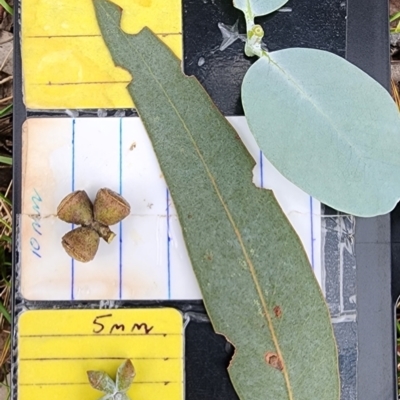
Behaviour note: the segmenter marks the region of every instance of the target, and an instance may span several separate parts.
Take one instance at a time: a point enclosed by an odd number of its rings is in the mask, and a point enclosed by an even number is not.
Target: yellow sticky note
[[[18,400],[73,399],[98,400],[102,394],[90,386],[87,377],[87,370],[104,370],[114,379],[117,368],[125,359],[131,359],[137,373],[128,394],[134,400],[162,399],[167,400],[183,400],[184,396],[183,382],[184,378],[184,346],[182,316],[176,309],[123,309],[117,310],[104,309],[100,310],[45,310],[27,311],[20,316],[18,326]]]
[[[22,0],[21,5],[22,60],[25,104],[30,109],[119,108],[132,108],[133,104],[126,88],[131,80],[130,74],[125,70],[115,67],[108,50],[102,38],[97,22],[92,0]],[[182,31],[181,0],[114,0],[123,10],[121,26],[128,33],[136,33],[146,26],[159,36],[175,53],[178,57],[182,59]]]

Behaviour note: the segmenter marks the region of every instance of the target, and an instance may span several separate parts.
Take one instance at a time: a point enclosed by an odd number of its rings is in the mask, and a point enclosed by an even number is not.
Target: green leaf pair
[[[107,373],[103,371],[87,371],[89,381],[92,387],[97,390],[104,392],[106,394],[99,400],[130,400],[126,393],[132,384],[135,375],[135,371],[132,363],[129,359],[120,365],[117,371],[115,383]]]

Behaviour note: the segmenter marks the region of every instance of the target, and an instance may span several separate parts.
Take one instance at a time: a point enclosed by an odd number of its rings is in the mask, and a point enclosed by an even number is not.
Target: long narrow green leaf
[[[191,261],[201,289],[207,310],[216,331],[226,336],[236,349],[229,371],[234,387],[242,400],[339,400],[339,386],[337,354],[329,313],[300,241],[283,213],[271,191],[257,189],[252,182],[252,170],[254,163],[241,142],[236,139],[236,133],[219,112],[199,83],[193,78],[187,78],[181,71],[180,62],[164,44],[146,28],[136,35],[127,35],[120,28],[121,9],[106,0],[95,0],[94,4],[102,34],[116,65],[126,68],[134,78],[128,88],[150,137],[176,207]]]
[[[13,15],[14,11],[13,13],[13,8],[5,1],[7,0],[0,0],[0,4],[9,14]]]
[[[12,165],[12,158],[10,157],[4,156],[0,156],[0,163],[3,163],[8,165]]]
[[[7,106],[0,110],[0,117],[4,117],[12,113],[13,109],[13,104],[11,104]]]
[[[11,230],[12,229],[10,224],[7,222],[2,218],[0,218],[0,224],[4,225],[7,229]]]
[[[12,206],[12,204],[10,200],[2,194],[0,192],[0,199],[9,206]]]
[[[10,314],[4,306],[2,302],[0,300],[0,314],[3,314],[4,318],[11,324],[11,318]]]
[[[396,13],[391,14],[389,18],[389,22],[393,22],[398,19],[400,18],[400,12],[396,12]]]
[[[2,235],[4,236],[0,236],[0,241],[4,241],[11,244],[12,243],[12,239],[8,236]],[[11,227],[10,228],[11,230]]]

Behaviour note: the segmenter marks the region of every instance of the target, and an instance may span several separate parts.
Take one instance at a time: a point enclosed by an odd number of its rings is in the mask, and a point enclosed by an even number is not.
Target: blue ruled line
[[[170,214],[169,195],[169,191],[167,187],[166,191],[167,213],[167,254],[168,284],[168,299],[171,299],[171,268],[170,249],[170,244],[171,240],[170,235]]]
[[[313,223],[314,225],[313,216],[313,199],[310,195],[310,216],[311,234],[311,262],[312,268],[314,271],[314,230]]]
[[[122,220],[119,224],[119,299],[122,299],[122,286],[123,274],[122,267],[123,269],[122,262],[122,248],[123,244],[122,231]],[[122,118],[120,119],[119,130],[119,192],[122,197]]]
[[[263,154],[261,150],[260,151],[260,174],[261,184],[261,188],[264,188],[264,180],[263,163]]]
[[[75,190],[75,119],[73,119],[72,122],[72,189],[71,187],[73,193]],[[71,258],[71,300],[74,300],[74,291],[75,267],[75,263],[73,258]],[[74,224],[72,224],[72,229],[74,229]]]

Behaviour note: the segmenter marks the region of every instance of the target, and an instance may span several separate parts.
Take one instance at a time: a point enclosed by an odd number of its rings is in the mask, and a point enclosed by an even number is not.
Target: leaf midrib
[[[240,244],[244,256],[253,280],[256,290],[261,302],[264,311],[263,315],[265,316],[279,359],[280,358],[283,367],[282,372],[284,376],[289,398],[289,400],[294,400],[292,389],[286,366],[275,331],[271,316],[262,292],[261,286],[258,280],[255,268],[249,256],[240,233],[232,216],[229,209],[225,203],[213,176],[206,163],[203,156],[194,139],[189,129],[172,101],[162,85],[153,73],[151,68],[136,47],[128,38],[127,34],[122,30],[118,23],[118,28],[121,32],[123,37],[127,44],[138,56],[146,67],[156,83],[157,83],[180,121],[184,129],[187,133],[202,163],[216,193],[225,211]],[[112,20],[112,18],[103,7],[103,9],[105,14]]]
[[[293,85],[306,99],[309,103],[313,106],[317,113],[321,114],[329,123],[340,139],[344,142],[356,153],[359,158],[364,159],[368,159],[368,156],[360,152],[361,151],[342,135],[334,122],[330,116],[325,113],[323,109],[316,104],[305,90],[297,83],[296,79],[283,68],[273,59],[273,53],[271,54],[268,53],[266,57],[271,64],[273,64]]]

